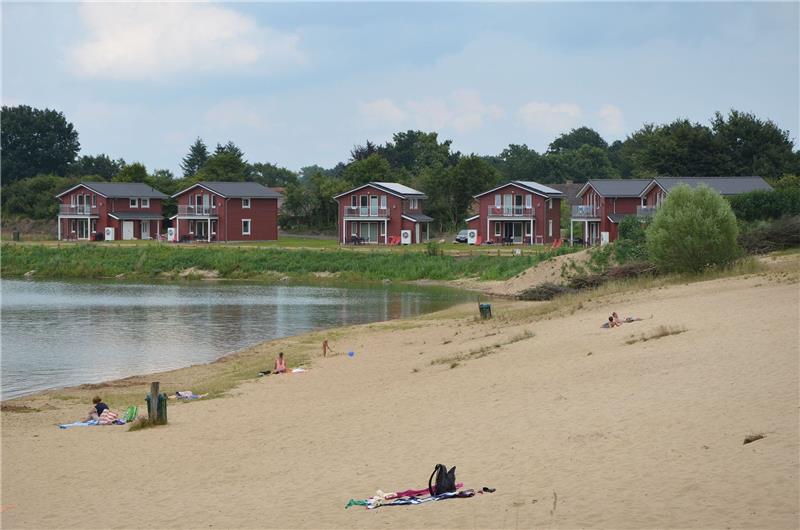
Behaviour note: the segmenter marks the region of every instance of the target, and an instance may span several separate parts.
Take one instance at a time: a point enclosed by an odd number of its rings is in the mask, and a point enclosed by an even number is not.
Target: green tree
[[[144,183],[148,181],[148,176],[146,168],[143,164],[138,162],[126,165],[125,165],[113,179],[114,182],[131,182]]]
[[[0,112],[0,121],[2,125],[0,132],[0,151],[2,155],[0,162],[0,172],[2,176],[2,185],[21,180],[39,174],[52,174],[66,176],[70,166],[75,160],[80,148],[78,133],[60,111],[46,109],[42,110],[23,105],[13,107],[3,106]]]
[[[285,187],[292,183],[296,183],[298,179],[297,173],[285,168],[269,163],[256,163],[251,165],[252,169],[251,174],[252,180],[268,187]]]
[[[535,150],[529,148],[525,145],[511,144],[490,162],[509,180],[522,180],[547,181],[547,167],[542,158]]]
[[[387,142],[385,146],[379,149],[379,153],[386,159],[394,170],[404,169],[414,175],[418,174],[422,169],[428,167],[454,165],[457,161],[460,153],[451,153],[450,148],[453,141],[449,140],[439,143],[438,134],[434,132],[428,133],[410,130],[405,132],[394,133],[392,142]]]
[[[116,176],[125,165],[125,161],[122,158],[115,160],[104,154],[94,156],[85,155],[80,157],[70,168],[69,172],[70,176],[86,179],[90,177],[98,178],[105,181],[110,181]]]
[[[646,234],[648,256],[662,270],[669,272],[698,272],[710,266],[726,265],[734,260],[741,253],[737,244],[738,226],[730,204],[716,192],[704,185],[691,190],[688,186],[678,186],[672,190],[664,203],[657,212]]]
[[[201,138],[198,137],[190,147],[189,153],[183,159],[180,165],[185,178],[192,177],[198,172],[209,159],[209,155],[207,147]]]
[[[564,133],[549,144],[548,153],[562,153],[565,151],[578,149],[585,145],[598,148],[603,150],[608,149],[608,144],[597,132],[586,126],[574,129],[568,133]]]
[[[742,221],[773,220],[786,216],[800,215],[800,187],[786,187],[773,190],[759,190],[741,194],[728,198],[736,218]]]
[[[350,163],[344,171],[342,175],[343,179],[350,183],[352,187],[357,187],[372,181],[382,182],[393,180],[391,168],[386,159],[376,153],[366,158]]]
[[[793,143],[787,130],[782,130],[770,120],[760,120],[752,114],[731,110],[727,117],[717,112],[712,120],[712,128],[715,142],[724,158],[723,174],[740,176],[757,175],[767,178],[777,178],[783,175],[797,170],[797,153],[793,152]]]
[[[54,175],[39,175],[11,183],[3,186],[2,201],[2,208],[4,216],[15,215],[22,216],[34,219],[55,219],[59,209],[59,203],[54,199],[55,195],[64,191],[75,185],[79,182],[77,178]]]
[[[639,261],[644,261],[647,259],[646,236],[646,223],[640,218],[634,215],[623,217],[618,226],[618,238],[615,244],[615,258],[618,263],[623,263]]]
[[[619,174],[609,158],[607,150],[585,144],[577,149],[573,149],[553,154],[547,154],[543,157],[543,161],[547,168],[544,172],[547,176],[541,179],[542,183],[563,182],[569,181],[578,182],[584,182],[590,179],[608,179],[619,178]]]
[[[244,161],[244,154],[242,150],[231,141],[228,141],[225,145],[217,144],[214,154],[217,155],[226,153],[231,154]]]

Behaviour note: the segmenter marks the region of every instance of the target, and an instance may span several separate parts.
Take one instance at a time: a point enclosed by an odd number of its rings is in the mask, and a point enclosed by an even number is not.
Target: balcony
[[[490,206],[488,208],[488,217],[519,217],[532,218],[535,216],[534,209],[521,206],[506,207]]]
[[[388,208],[368,207],[345,207],[344,212],[345,217],[367,218],[371,218],[375,219],[380,218],[389,218]]]
[[[216,208],[213,208],[209,205],[205,206],[201,205],[178,205],[178,217],[191,217],[195,216],[200,217],[216,217],[217,213]]]
[[[657,210],[657,207],[651,206],[637,206],[637,212],[636,210],[637,217],[650,217],[654,216]]]
[[[592,219],[599,218],[600,210],[599,206],[589,205],[573,205],[571,211],[571,217],[575,219]]]
[[[61,204],[59,212],[60,215],[98,215],[97,206],[93,207],[88,204],[82,205],[69,205]]]

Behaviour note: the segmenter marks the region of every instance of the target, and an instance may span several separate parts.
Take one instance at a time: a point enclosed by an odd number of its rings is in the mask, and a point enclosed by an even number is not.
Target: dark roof
[[[422,213],[411,213],[407,212],[402,214],[402,216],[414,222],[430,222],[434,219]]]
[[[703,184],[713,189],[722,195],[734,195],[758,190],[771,191],[772,187],[759,176],[745,176],[743,177],[657,177],[653,180],[664,189],[667,193],[673,188],[682,184],[692,187],[696,187]]]
[[[109,212],[108,216],[121,220],[153,220],[163,219],[163,215],[159,213],[147,212]]]
[[[212,182],[202,181],[173,195],[175,197],[182,194],[198,185],[223,197],[228,198],[273,198],[277,199],[281,197],[280,194],[260,184],[253,182]]]
[[[60,197],[78,187],[83,186],[107,198],[142,198],[165,199],[169,196],[143,183],[93,182],[81,182],[81,183],[55,196]]]
[[[639,197],[647,185],[652,182],[652,179],[600,179],[596,180],[589,180],[583,187],[577,195],[582,196],[590,186],[594,188],[598,194],[604,197]]]
[[[625,217],[631,216],[636,214],[628,213],[611,213],[607,215],[607,216],[610,221],[617,224]]]
[[[580,202],[577,197],[577,196],[583,185],[582,183],[575,183],[570,182],[566,183],[552,184],[551,187],[559,191],[564,195],[564,199],[571,205],[579,204]]]
[[[388,182],[371,182],[337,195],[333,197],[334,200],[346,195],[348,195],[367,186],[373,187],[399,197],[403,199],[408,198],[417,198],[424,199],[428,198],[425,194],[417,190],[398,183]]]

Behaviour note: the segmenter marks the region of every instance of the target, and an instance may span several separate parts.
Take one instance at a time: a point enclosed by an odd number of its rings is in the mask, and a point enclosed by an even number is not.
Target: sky
[[[607,141],[622,140],[645,123],[666,123],[681,117],[707,125],[716,111],[742,110],[773,121],[797,142],[800,125],[800,3],[330,3],[2,3],[2,104],[59,109],[80,133],[81,155],[103,154],[181,175],[180,162],[198,136],[212,149],[217,143],[236,142],[250,162],[268,162],[294,170],[313,164],[329,167],[347,159],[354,144],[389,142],[394,132],[414,129],[436,132],[464,154],[496,155],[510,144],[523,144],[542,152],[557,135],[583,125],[596,129]]]

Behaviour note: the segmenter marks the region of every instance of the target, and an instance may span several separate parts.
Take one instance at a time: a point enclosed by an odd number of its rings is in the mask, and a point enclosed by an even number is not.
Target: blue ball
[[[349,357],[353,357],[355,354],[355,352],[351,351],[349,351],[348,354]]]

